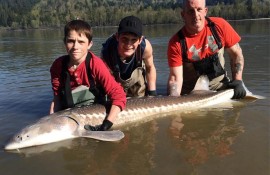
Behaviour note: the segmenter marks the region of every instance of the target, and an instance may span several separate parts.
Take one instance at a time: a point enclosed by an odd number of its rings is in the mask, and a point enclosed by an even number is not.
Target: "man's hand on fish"
[[[241,99],[245,97],[246,95],[246,91],[243,85],[243,82],[240,80],[233,80],[233,81],[229,83],[229,87],[233,89],[234,89],[234,96],[231,98],[236,99]]]

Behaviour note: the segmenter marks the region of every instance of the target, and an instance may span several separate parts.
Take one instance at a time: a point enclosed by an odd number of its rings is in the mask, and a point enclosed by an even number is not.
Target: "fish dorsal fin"
[[[193,91],[204,90],[209,91],[209,78],[205,75],[203,75],[199,77],[193,90]]]

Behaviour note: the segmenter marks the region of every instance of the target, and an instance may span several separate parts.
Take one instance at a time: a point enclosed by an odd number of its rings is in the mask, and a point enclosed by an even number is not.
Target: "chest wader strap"
[[[217,44],[219,49],[223,48],[222,47],[222,44],[219,36],[216,30],[216,28],[215,23],[211,21],[209,17],[205,17],[208,22],[208,25],[211,31],[211,33],[212,33],[215,40]]]
[[[68,70],[68,64],[70,59],[69,56],[65,56],[62,63],[62,70],[61,74],[62,86],[60,94],[60,98],[61,108],[64,109],[74,107],[74,105],[71,91],[70,82],[70,76]]]
[[[142,74],[144,79],[145,85],[146,83],[146,74],[145,65],[143,63],[143,54],[146,47],[146,45],[145,38],[143,38],[142,42],[140,44],[137,49],[136,54],[136,67],[133,71],[138,68],[141,67],[142,69]]]
[[[86,59],[85,63],[86,65],[86,69],[88,77],[89,84],[90,84],[89,90],[96,98],[95,97],[95,102],[98,98],[97,97],[102,96],[100,95],[105,93],[101,93],[101,91],[96,87],[94,79],[91,73],[92,72],[90,67],[90,63],[91,55],[92,54],[88,53]]]
[[[135,56],[136,60],[136,68],[138,67],[142,67],[142,59],[143,55],[146,45],[145,38],[143,37],[142,41],[138,47],[137,46],[136,54],[136,58]]]
[[[73,101],[71,88],[70,83],[70,76],[68,70],[69,56],[66,56],[63,61],[62,66],[62,72],[61,74],[62,78],[62,82],[64,86],[61,91],[61,101],[62,109],[71,108],[75,106],[75,105]],[[100,95],[100,91],[97,88],[95,84],[94,80],[91,73],[90,64],[90,59],[92,58],[90,53],[88,53],[85,61],[87,74],[89,83],[90,85],[89,90],[95,97],[95,103]]]

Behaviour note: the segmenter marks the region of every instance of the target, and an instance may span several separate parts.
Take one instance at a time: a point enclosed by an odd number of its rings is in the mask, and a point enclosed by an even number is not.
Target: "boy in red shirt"
[[[54,94],[54,98],[51,104],[50,113],[56,112],[60,110],[76,106],[89,105],[94,103],[101,102],[105,95],[109,97],[112,103],[111,109],[101,125],[99,126],[85,126],[86,129],[93,130],[108,130],[112,125],[118,113],[125,108],[126,102],[126,96],[124,91],[120,84],[116,82],[114,78],[110,73],[108,69],[102,60],[89,51],[93,43],[92,40],[92,30],[89,24],[81,20],[72,20],[65,26],[64,33],[65,33],[64,42],[68,55],[61,56],[54,61],[50,69],[52,87]]]

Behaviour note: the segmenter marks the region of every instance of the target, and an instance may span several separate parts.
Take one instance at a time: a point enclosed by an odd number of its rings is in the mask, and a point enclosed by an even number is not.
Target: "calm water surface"
[[[269,60],[270,40],[269,28],[270,20],[261,20],[259,21],[244,21],[230,22],[242,37],[241,45],[245,56],[245,63],[244,80],[246,85],[253,93],[265,96],[268,99],[253,102],[247,101],[242,101],[230,107],[218,107],[191,112],[179,112],[151,121],[122,128],[126,135],[124,139],[117,143],[105,142],[99,142],[89,139],[77,139],[26,149],[20,153],[5,152],[2,147],[12,135],[21,128],[48,114],[52,94],[50,80],[49,67],[55,58],[65,53],[62,41],[62,30],[12,31],[0,32],[0,124],[0,174],[7,175],[28,175],[32,174],[47,175],[79,175],[83,174],[92,175],[215,175],[269,175],[270,171],[269,118],[270,99],[269,88],[270,84],[269,69],[270,65]],[[170,37],[179,29],[180,25],[145,26],[145,34],[153,45],[155,61],[158,75],[157,85],[159,94],[165,94],[168,71],[166,56],[167,43]],[[94,33],[94,45],[91,50],[99,56],[101,44],[117,28],[95,28]]]

